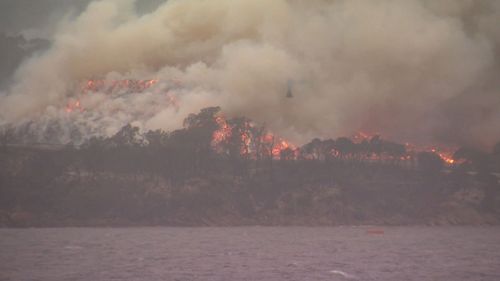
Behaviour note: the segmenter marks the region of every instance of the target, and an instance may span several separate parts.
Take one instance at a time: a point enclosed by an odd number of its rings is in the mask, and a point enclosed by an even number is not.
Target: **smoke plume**
[[[376,0],[372,1],[350,0],[289,0],[169,0],[150,13],[137,14],[133,0],[104,0],[91,2],[85,10],[75,18],[66,17],[58,22],[51,49],[25,61],[17,71],[10,89],[0,97],[0,125],[28,124],[32,130],[45,131],[55,126],[64,133],[63,141],[68,141],[76,136],[110,135],[129,122],[145,130],[158,129],[170,130],[179,128],[187,115],[204,107],[219,105],[228,116],[243,115],[265,124],[273,131],[300,144],[314,137],[336,137],[362,131],[376,132],[393,139],[426,143],[439,142],[450,144],[489,147],[500,139],[500,83],[498,79],[500,72],[500,0]],[[80,96],[80,84],[94,78],[111,80],[128,79],[159,79],[158,84],[141,93],[103,92]],[[82,110],[68,112],[67,105],[80,101]],[[286,97],[288,86],[294,94],[292,98]]]

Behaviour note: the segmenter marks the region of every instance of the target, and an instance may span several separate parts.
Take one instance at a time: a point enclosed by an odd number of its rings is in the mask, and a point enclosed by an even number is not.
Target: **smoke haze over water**
[[[76,16],[58,17],[46,24],[54,27],[52,47],[47,51],[29,58],[19,67],[7,92],[0,95],[0,124],[21,124],[32,120],[33,129],[43,131],[56,121],[59,130],[66,131],[60,139],[67,142],[75,136],[110,135],[129,122],[146,130],[155,129],[171,130],[181,127],[182,121],[188,114],[208,106],[219,105],[228,116],[243,115],[265,124],[277,133],[300,144],[314,137],[335,137],[351,134],[361,130],[375,132],[396,140],[426,143],[442,142],[450,144],[488,147],[500,140],[500,24],[500,1],[490,0],[404,0],[345,1],[339,0],[288,1],[282,0],[170,0],[149,12],[138,12],[133,0],[104,0],[91,2]],[[90,78],[115,79],[160,79],[158,84],[142,93],[133,94],[120,92],[80,95],[80,84]],[[67,113],[66,106],[79,98],[85,111]],[[288,83],[292,84],[294,98],[286,98]]]

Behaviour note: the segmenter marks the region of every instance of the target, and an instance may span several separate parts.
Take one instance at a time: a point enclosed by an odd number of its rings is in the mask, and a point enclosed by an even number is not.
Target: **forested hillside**
[[[269,133],[266,129],[245,118],[222,119],[219,107],[205,109],[186,118],[184,128],[171,132],[156,131],[144,132],[128,124],[112,137],[93,137],[80,146],[66,145],[59,146],[19,144],[19,132],[7,129],[2,135],[0,147],[0,226],[156,225],[316,225],[377,224],[388,225],[415,224],[496,224],[500,222],[499,186],[496,172],[500,170],[500,145],[491,154],[468,148],[458,149],[449,161],[433,151],[410,152],[405,145],[383,140],[379,135],[360,141],[344,138],[325,140],[315,139],[301,147],[297,147]]]

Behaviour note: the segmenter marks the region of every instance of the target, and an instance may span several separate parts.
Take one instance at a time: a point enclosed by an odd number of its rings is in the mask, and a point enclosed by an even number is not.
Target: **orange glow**
[[[274,145],[272,149],[272,153],[275,158],[280,158],[281,154],[281,152],[287,149],[290,149],[294,151],[296,150],[296,147],[287,141],[282,139],[278,138],[278,141]]]
[[[212,146],[214,147],[218,147],[221,143],[225,142],[231,137],[232,131],[231,127],[228,125],[226,120],[222,114],[219,115],[215,117],[215,121],[218,125],[218,129],[214,131],[212,139]]]
[[[230,142],[233,134],[239,134],[240,145],[239,150],[241,155],[252,157],[256,156],[257,151],[274,159],[280,159],[283,151],[290,150],[294,153],[286,156],[297,160],[299,154],[299,148],[288,141],[269,132],[257,136],[254,123],[246,122],[238,132],[234,132],[234,127],[225,118],[222,113],[214,118],[217,127],[212,136],[211,145],[214,150],[220,153],[227,152],[227,148],[223,147]],[[460,164],[453,157],[453,153],[456,149],[451,147],[425,146],[419,146],[408,143],[405,143],[406,153],[397,153],[392,154],[367,151],[343,154],[335,149],[331,149],[329,156],[337,157],[357,157],[362,160],[369,161],[414,161],[417,154],[421,152],[432,152],[436,154],[448,165]],[[113,93],[126,91],[130,93],[141,93],[151,88],[160,82],[158,79],[141,80],[133,79],[112,80],[96,79],[90,79],[81,84],[81,94],[96,93],[100,92],[109,93]],[[85,111],[79,98],[73,98],[66,104],[65,111],[68,113]],[[349,138],[356,144],[360,144],[364,141],[371,141],[376,134],[360,131]],[[176,96],[172,93],[166,93],[168,104],[173,106],[178,110],[180,106]],[[174,85],[179,85],[180,81],[174,80]],[[238,140],[236,135],[234,141]],[[359,146],[363,149],[364,146]]]
[[[294,158],[296,158],[298,154],[298,148],[294,145],[288,141],[282,138],[276,136],[271,133],[266,133],[262,138],[261,142],[265,144],[265,145],[269,145],[271,146],[270,151],[271,156],[276,159],[280,159],[282,151],[289,149],[293,151],[294,155]]]
[[[250,157],[257,157],[253,153],[258,150],[265,155],[267,155],[275,159],[280,159],[283,150],[290,149],[294,152],[293,157],[296,158],[298,154],[298,148],[286,140],[276,136],[271,133],[267,133],[261,136],[258,142],[254,143],[256,136],[254,130],[254,124],[249,122],[245,122],[239,132],[238,132],[240,139],[239,147],[240,155]],[[220,114],[215,117],[214,121],[217,123],[218,127],[213,133],[211,144],[214,150],[220,152],[224,151],[223,145],[228,143],[233,136],[234,131],[232,130],[235,128],[230,125],[222,114]],[[260,145],[260,149],[256,147]]]
[[[435,153],[447,164],[451,165],[456,163],[456,162],[453,158],[453,153],[449,151],[438,150],[435,148],[433,148],[432,147],[431,152]]]
[[[460,164],[460,163],[453,159],[453,155],[457,148],[456,147],[428,146],[419,146],[409,143],[405,143],[406,150],[406,154],[398,158],[401,161],[411,161],[414,159],[415,155],[421,152],[431,152],[436,154],[442,159],[445,164],[449,165]],[[376,134],[372,134],[364,132],[358,132],[350,138],[356,143],[360,143],[365,140],[368,141],[372,139]],[[371,155],[370,160],[385,160],[386,156],[376,155]]]
[[[156,79],[139,80],[135,79],[112,80],[98,79],[89,79],[81,84],[79,95],[102,92],[109,94],[118,92],[139,93],[143,92],[159,83],[160,80]],[[77,112],[75,111],[83,112],[84,110],[79,99],[75,100],[71,99],[65,107],[65,111],[68,113]],[[167,91],[166,96],[168,103],[178,109],[179,109],[179,102],[175,95]],[[177,80],[176,85],[180,83]]]
[[[251,137],[247,132],[243,132],[241,135],[241,140],[243,145],[242,146],[240,149],[240,154],[244,155],[248,155],[250,152]]]
[[[68,114],[69,113],[76,111],[83,111],[80,100],[75,100],[77,101],[71,101],[67,103],[65,110]]]
[[[353,142],[360,143],[365,140],[369,140],[378,134],[367,133],[369,132],[367,132],[359,131],[351,137],[351,139]]]
[[[179,100],[175,94],[167,93],[167,98],[169,105],[171,105],[177,110],[179,110],[180,106]]]
[[[159,81],[158,79],[142,80],[129,79],[117,80],[90,79],[84,84],[82,88],[82,92],[87,93],[106,91],[107,92],[113,92],[125,90],[139,93],[144,91],[156,85]]]

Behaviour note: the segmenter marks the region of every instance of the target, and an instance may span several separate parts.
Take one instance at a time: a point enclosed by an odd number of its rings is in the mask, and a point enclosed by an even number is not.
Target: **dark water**
[[[384,234],[367,234],[367,227],[299,228],[283,228],[250,227],[246,228],[77,228],[55,229],[0,229],[0,280],[204,280],[418,280],[500,280],[500,227],[447,227],[440,228],[418,227],[398,227],[384,228]]]

